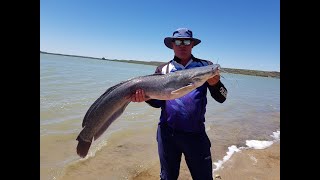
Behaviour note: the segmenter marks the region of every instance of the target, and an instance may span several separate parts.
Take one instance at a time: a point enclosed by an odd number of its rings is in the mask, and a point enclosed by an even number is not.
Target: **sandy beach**
[[[265,149],[252,149],[242,150],[232,155],[230,159],[225,163],[223,164],[221,168],[214,173],[215,179],[236,180],[280,180],[280,142],[276,142],[271,146]],[[153,180],[159,179],[159,163],[157,162],[152,165],[148,170],[142,172],[135,177],[134,180]],[[179,180],[192,180],[184,159],[182,159]]]
[[[253,149],[243,150],[234,154],[230,159],[230,160],[225,163],[222,168],[215,172],[215,176],[219,175],[221,178],[219,179],[234,180],[280,180],[280,142],[277,142],[268,148],[259,150],[260,149]]]

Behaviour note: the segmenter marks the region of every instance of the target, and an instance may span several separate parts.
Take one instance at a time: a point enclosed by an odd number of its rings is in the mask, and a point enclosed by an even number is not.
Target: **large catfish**
[[[176,71],[171,73],[163,74],[156,74],[137,77],[122,82],[111,87],[94,102],[85,114],[82,124],[83,129],[78,136],[77,154],[81,157],[86,157],[92,142],[101,136],[115,119],[117,119],[124,111],[127,106],[131,101],[131,96],[139,89],[143,89],[147,98],[162,100],[170,100],[182,97],[193,90],[202,85],[209,79],[217,75],[220,68],[220,64],[211,65]]]

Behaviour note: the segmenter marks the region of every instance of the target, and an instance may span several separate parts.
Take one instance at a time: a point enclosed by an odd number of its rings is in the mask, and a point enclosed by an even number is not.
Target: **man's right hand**
[[[143,102],[148,100],[151,98],[146,98],[146,96],[144,90],[140,89],[138,89],[137,91],[136,89],[135,95],[134,93],[131,97],[131,101],[134,102]]]

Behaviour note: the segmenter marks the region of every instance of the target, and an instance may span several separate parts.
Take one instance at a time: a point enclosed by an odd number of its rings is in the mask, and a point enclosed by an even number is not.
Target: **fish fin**
[[[96,110],[100,103],[100,102],[103,98],[101,95],[90,107],[87,111],[83,119],[82,125],[83,129],[88,121],[89,117],[94,110]]]
[[[111,120],[107,120],[103,125],[94,135],[94,140],[98,139],[101,135],[105,132],[112,122]]]
[[[189,91],[192,91],[194,88],[195,87],[194,84],[190,84],[188,85],[183,87],[171,92],[171,94],[182,94]]]
[[[107,129],[113,121],[119,117],[124,111],[127,106],[130,102],[131,101],[128,101],[111,116],[109,117],[111,118],[107,119],[100,129],[96,132],[94,136],[94,140],[98,139]]]
[[[78,136],[76,140],[78,140],[77,150],[77,154],[81,157],[83,158],[87,156],[85,155],[87,155],[92,142],[89,142],[82,140],[80,136]]]

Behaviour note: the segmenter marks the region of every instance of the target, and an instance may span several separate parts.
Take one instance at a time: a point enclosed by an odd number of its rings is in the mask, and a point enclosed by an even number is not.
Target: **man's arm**
[[[207,82],[206,82],[208,86],[207,86],[209,90],[211,95],[217,102],[222,103],[226,100],[227,94],[228,93],[227,90],[223,84],[220,80],[220,73],[221,72],[217,71],[217,74],[213,77],[207,80]],[[212,62],[209,62],[209,64],[212,64]]]
[[[164,100],[151,99],[144,102],[146,102],[146,103],[155,108],[159,108],[163,106],[165,102]]]
[[[227,90],[221,81],[219,80],[216,84],[212,85],[211,84],[210,86],[208,82],[205,83],[208,83],[208,87],[209,90],[211,95],[217,102],[222,103],[226,100],[227,94],[228,93]]]

